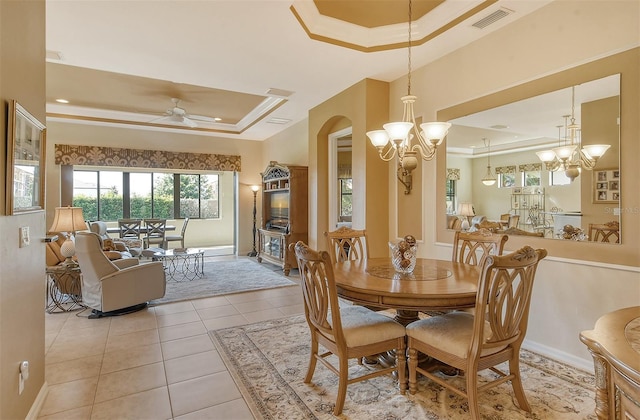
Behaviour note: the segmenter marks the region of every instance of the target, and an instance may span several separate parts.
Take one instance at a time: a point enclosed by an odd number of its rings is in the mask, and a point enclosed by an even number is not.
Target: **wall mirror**
[[[464,115],[457,115],[449,110],[447,120],[453,124],[446,139],[447,164],[446,183],[447,229],[461,229],[461,221],[467,220],[473,229],[474,222],[498,231],[556,239],[620,243],[620,186],[624,179],[620,171],[619,121],[620,109],[620,75],[616,74],[540,95]],[[603,152],[594,145],[605,145],[603,154],[594,161],[593,157]]]

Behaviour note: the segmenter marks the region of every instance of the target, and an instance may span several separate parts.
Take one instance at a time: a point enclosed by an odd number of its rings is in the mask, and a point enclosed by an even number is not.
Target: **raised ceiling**
[[[47,120],[86,124],[124,125],[131,128],[178,130],[207,135],[256,140],[264,140],[308,116],[308,110],[365,78],[392,81],[406,74],[408,1],[327,1],[238,0],[101,2],[81,0],[47,0]],[[500,28],[545,5],[550,1],[462,0],[429,1],[413,0],[413,67],[417,68]],[[180,99],[179,105],[186,113],[211,118],[221,118],[221,122],[197,121],[198,127],[191,128],[161,116],[173,107],[172,98]],[[499,10],[509,10],[506,17],[481,30],[471,25]],[[59,104],[53,101],[60,98],[68,99],[70,104]]]

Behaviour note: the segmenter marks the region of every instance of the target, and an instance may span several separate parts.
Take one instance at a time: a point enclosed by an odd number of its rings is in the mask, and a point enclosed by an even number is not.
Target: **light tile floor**
[[[46,364],[45,378],[49,387],[49,392],[40,412],[40,419],[155,419],[222,419],[229,420],[254,419],[206,331],[304,313],[300,286],[293,286],[158,305],[136,313],[117,317],[88,320],[89,311],[46,314],[45,360]],[[295,270],[289,278],[298,281]]]

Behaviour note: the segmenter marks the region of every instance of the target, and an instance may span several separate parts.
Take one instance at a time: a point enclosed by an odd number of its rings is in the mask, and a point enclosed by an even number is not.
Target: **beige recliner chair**
[[[147,301],[164,297],[166,285],[164,268],[161,262],[153,262],[140,264],[138,258],[132,258],[110,261],[102,250],[100,238],[96,233],[88,232],[79,232],[76,236],[76,254],[82,275],[82,296],[84,304],[93,309],[92,314],[88,318],[97,318],[105,316],[121,315],[143,309],[147,306]]]

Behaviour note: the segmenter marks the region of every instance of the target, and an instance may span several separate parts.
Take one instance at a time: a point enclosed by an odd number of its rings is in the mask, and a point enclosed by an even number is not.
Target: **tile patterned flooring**
[[[49,393],[41,409],[39,419],[181,419],[254,419],[209,337],[207,331],[304,313],[300,287],[286,287],[163,304],[130,315],[92,320],[86,319],[90,311],[63,313],[45,314],[46,332],[45,340],[46,362],[45,378],[49,387]]]

